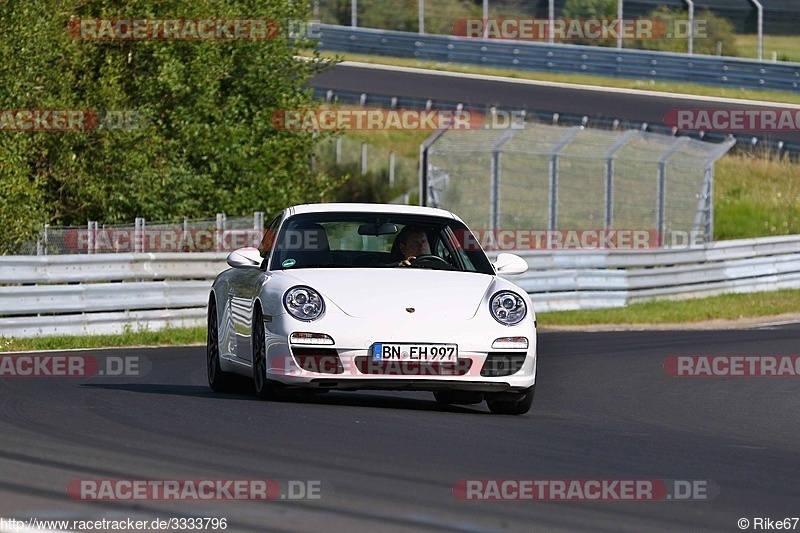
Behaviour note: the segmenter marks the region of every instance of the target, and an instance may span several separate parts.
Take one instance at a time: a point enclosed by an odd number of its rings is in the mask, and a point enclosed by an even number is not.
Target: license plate
[[[457,362],[458,356],[458,348],[456,344],[426,344],[404,343],[374,343],[371,352],[374,361],[416,361]]]

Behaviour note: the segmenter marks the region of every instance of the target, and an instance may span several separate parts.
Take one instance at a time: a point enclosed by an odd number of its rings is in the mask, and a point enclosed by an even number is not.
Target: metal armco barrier
[[[476,39],[460,37],[402,32],[319,24],[319,49],[324,50],[413,58],[422,60],[445,61],[515,69],[563,73],[581,73],[600,76],[687,82],[720,86],[753,89],[767,89],[797,92],[800,87],[800,63],[782,62],[769,62],[747,59],[670,53],[563,44],[549,44],[536,42]]]
[[[205,323],[208,294],[212,279],[225,268],[226,253],[142,253],[134,254],[35,256],[0,257],[0,336],[19,337],[118,333],[126,327],[160,329],[167,326],[180,327],[199,326]],[[547,251],[521,252],[531,267],[527,273],[509,278],[531,294],[536,311],[617,307],[630,303],[661,298],[686,298],[736,292],[750,292],[800,287],[800,235],[716,242],[700,248],[684,250],[664,249],[643,252],[625,251]]]

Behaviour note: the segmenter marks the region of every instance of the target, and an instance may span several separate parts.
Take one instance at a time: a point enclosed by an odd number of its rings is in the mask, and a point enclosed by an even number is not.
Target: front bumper
[[[507,327],[485,321],[458,325],[432,322],[424,323],[417,321],[398,324],[371,323],[368,331],[363,331],[364,322],[360,321],[361,330],[351,323],[348,328],[321,328],[318,323],[302,324],[287,319],[284,324],[272,324],[272,331],[267,333],[267,349],[268,359],[267,378],[287,386],[331,390],[418,390],[427,391],[450,390],[500,393],[519,391],[533,386],[536,378],[537,353],[536,332],[532,319],[514,327]],[[442,368],[433,363],[417,362],[402,363],[393,361],[385,371],[369,361],[371,344],[375,342],[406,342],[410,340],[421,343],[453,343],[459,345],[458,362],[449,367]],[[334,345],[308,346],[288,343],[289,336],[296,331],[323,333],[331,336],[335,341]],[[506,354],[513,357],[516,362],[512,372],[487,373],[486,369],[492,366],[486,359],[498,354]],[[528,338],[528,349],[492,349],[494,339],[511,336]],[[316,350],[323,354],[311,364],[297,354]]]

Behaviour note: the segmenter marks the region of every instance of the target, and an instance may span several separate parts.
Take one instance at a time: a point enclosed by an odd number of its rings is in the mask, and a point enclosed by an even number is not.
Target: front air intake
[[[299,367],[306,371],[310,372],[326,374],[339,374],[343,373],[343,367],[336,349],[311,347],[300,348],[292,345],[292,353]]]
[[[526,357],[526,353],[498,352],[490,352],[487,357],[481,371],[481,376],[486,377],[497,377],[513,375],[519,371],[522,367]]]

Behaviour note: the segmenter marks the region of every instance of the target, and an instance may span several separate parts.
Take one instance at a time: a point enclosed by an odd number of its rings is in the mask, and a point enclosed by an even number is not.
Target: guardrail
[[[19,337],[119,333],[128,325],[134,329],[145,326],[154,330],[168,326],[181,327],[204,325],[209,288],[216,275],[227,267],[225,260],[227,253],[202,252],[198,253],[130,253],[91,255],[18,256],[0,257],[0,336],[15,336]]]
[[[800,288],[800,236],[773,237],[714,242],[698,249],[682,250],[662,249],[644,252],[629,251],[595,252],[578,251],[532,252],[521,254],[529,264],[528,272],[510,279],[529,293],[538,312],[562,310],[619,307],[627,304],[658,299],[672,299],[702,297],[734,292],[752,292],[796,288]]]
[[[593,75],[662,81],[677,81],[749,89],[768,89],[795,92],[800,88],[800,63],[759,61],[750,59],[682,54],[591,46],[471,38],[402,32],[319,24],[319,49],[324,50],[414,58],[424,60],[456,62],[496,67],[562,73],[581,73]]]
[[[17,337],[118,333],[126,327],[160,329],[167,326],[180,327],[200,326],[205,323],[207,298],[211,282],[226,266],[226,253],[140,253],[104,255],[21,256],[0,257],[0,336]],[[664,298],[687,298],[734,292],[750,292],[800,287],[800,235],[716,242],[693,250],[662,249],[644,252],[630,251],[540,251],[521,253],[531,267],[527,273],[509,278],[530,293],[537,311],[618,307],[629,303]]]

